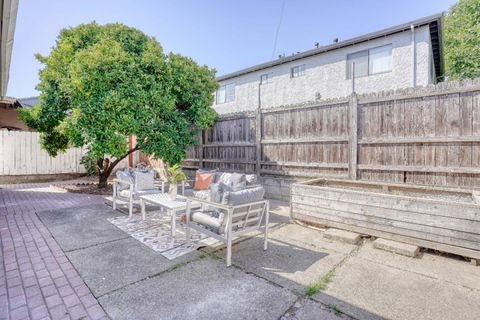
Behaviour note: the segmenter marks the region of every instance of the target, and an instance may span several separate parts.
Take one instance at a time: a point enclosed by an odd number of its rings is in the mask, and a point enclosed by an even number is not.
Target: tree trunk
[[[106,188],[108,184],[108,178],[110,174],[109,172],[107,175],[107,171],[104,171],[99,174],[98,188],[101,189]]]
[[[119,158],[112,162],[110,162],[110,159],[106,158],[97,160],[98,175],[99,177],[98,183],[98,187],[99,189],[106,188],[108,185],[108,179],[113,170],[117,164],[130,154],[134,152],[135,151],[139,150],[139,146],[137,145],[136,147],[130,150],[125,154]]]
[[[98,176],[99,178],[98,184],[98,188],[101,189],[106,188],[108,184],[108,178],[110,174],[111,170],[109,170],[110,162],[111,161],[107,158],[97,159]]]

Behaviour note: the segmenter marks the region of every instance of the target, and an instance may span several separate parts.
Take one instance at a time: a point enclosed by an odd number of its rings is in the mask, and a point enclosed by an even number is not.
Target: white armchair
[[[133,171],[132,173],[125,171],[117,171],[117,178],[113,180],[113,209],[116,210],[117,206],[117,200],[120,200],[128,202],[129,214],[130,219],[133,215],[133,206],[134,202],[139,203],[139,196],[148,194],[163,193],[165,188],[163,180],[161,183],[161,190],[160,190],[154,186],[154,171]]]

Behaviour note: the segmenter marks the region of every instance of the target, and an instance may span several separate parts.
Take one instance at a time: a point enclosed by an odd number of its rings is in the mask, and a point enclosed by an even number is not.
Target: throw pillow
[[[211,202],[219,203],[221,204],[222,203],[223,195],[224,191],[222,187],[222,183],[211,183],[209,187],[210,199]],[[207,206],[205,209],[211,216],[218,219],[220,224],[222,224],[224,218],[224,214],[222,210],[212,206]]]
[[[234,188],[234,189],[239,190],[244,189],[246,186],[246,178],[245,174],[235,173],[233,173],[230,177],[229,179],[231,184]]]
[[[154,183],[154,172],[152,171],[134,171],[133,175],[135,183],[134,190],[137,191],[142,190],[153,189],[155,188]]]
[[[217,183],[222,182],[226,184],[230,184],[230,180],[229,180],[232,173],[224,172],[217,172],[216,175],[215,182]]]
[[[210,201],[218,203],[221,203],[223,194],[223,189],[222,191],[220,183],[211,183],[209,187],[210,195]]]
[[[125,183],[126,184],[120,183],[118,185],[118,191],[120,191],[128,189],[131,186],[127,183],[133,183],[133,178],[128,169],[124,171],[122,171],[120,170],[116,172],[116,176],[119,180],[127,182]]]
[[[229,192],[225,192],[222,201],[223,204],[234,206],[257,201],[263,200],[264,195],[265,191],[263,187],[259,186],[260,187],[251,188],[238,191]]]
[[[195,177],[194,190],[207,190],[209,186],[213,179],[214,175],[213,173],[201,173],[200,171],[196,171]]]
[[[249,185],[255,185],[257,182],[257,175],[255,174],[247,174],[246,177],[246,184]]]

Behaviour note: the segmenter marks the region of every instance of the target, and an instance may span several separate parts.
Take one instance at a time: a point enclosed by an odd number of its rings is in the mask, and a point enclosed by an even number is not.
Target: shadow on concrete
[[[263,257],[261,261],[262,268],[270,272],[289,273],[294,273],[307,270],[309,268],[315,263],[329,255],[329,253],[315,251],[277,240],[269,241],[268,246],[268,250],[263,251],[263,238],[255,237],[248,240],[250,243],[249,247],[235,249],[234,253],[244,257],[249,254],[248,252],[252,247],[256,247],[260,250]]]

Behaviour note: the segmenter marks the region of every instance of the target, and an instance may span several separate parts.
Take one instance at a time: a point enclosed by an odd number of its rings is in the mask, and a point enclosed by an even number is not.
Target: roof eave
[[[3,98],[6,94],[9,77],[9,71],[10,67],[16,21],[18,6],[18,0],[3,0],[1,3],[1,21],[2,25],[0,39],[0,96]]]

